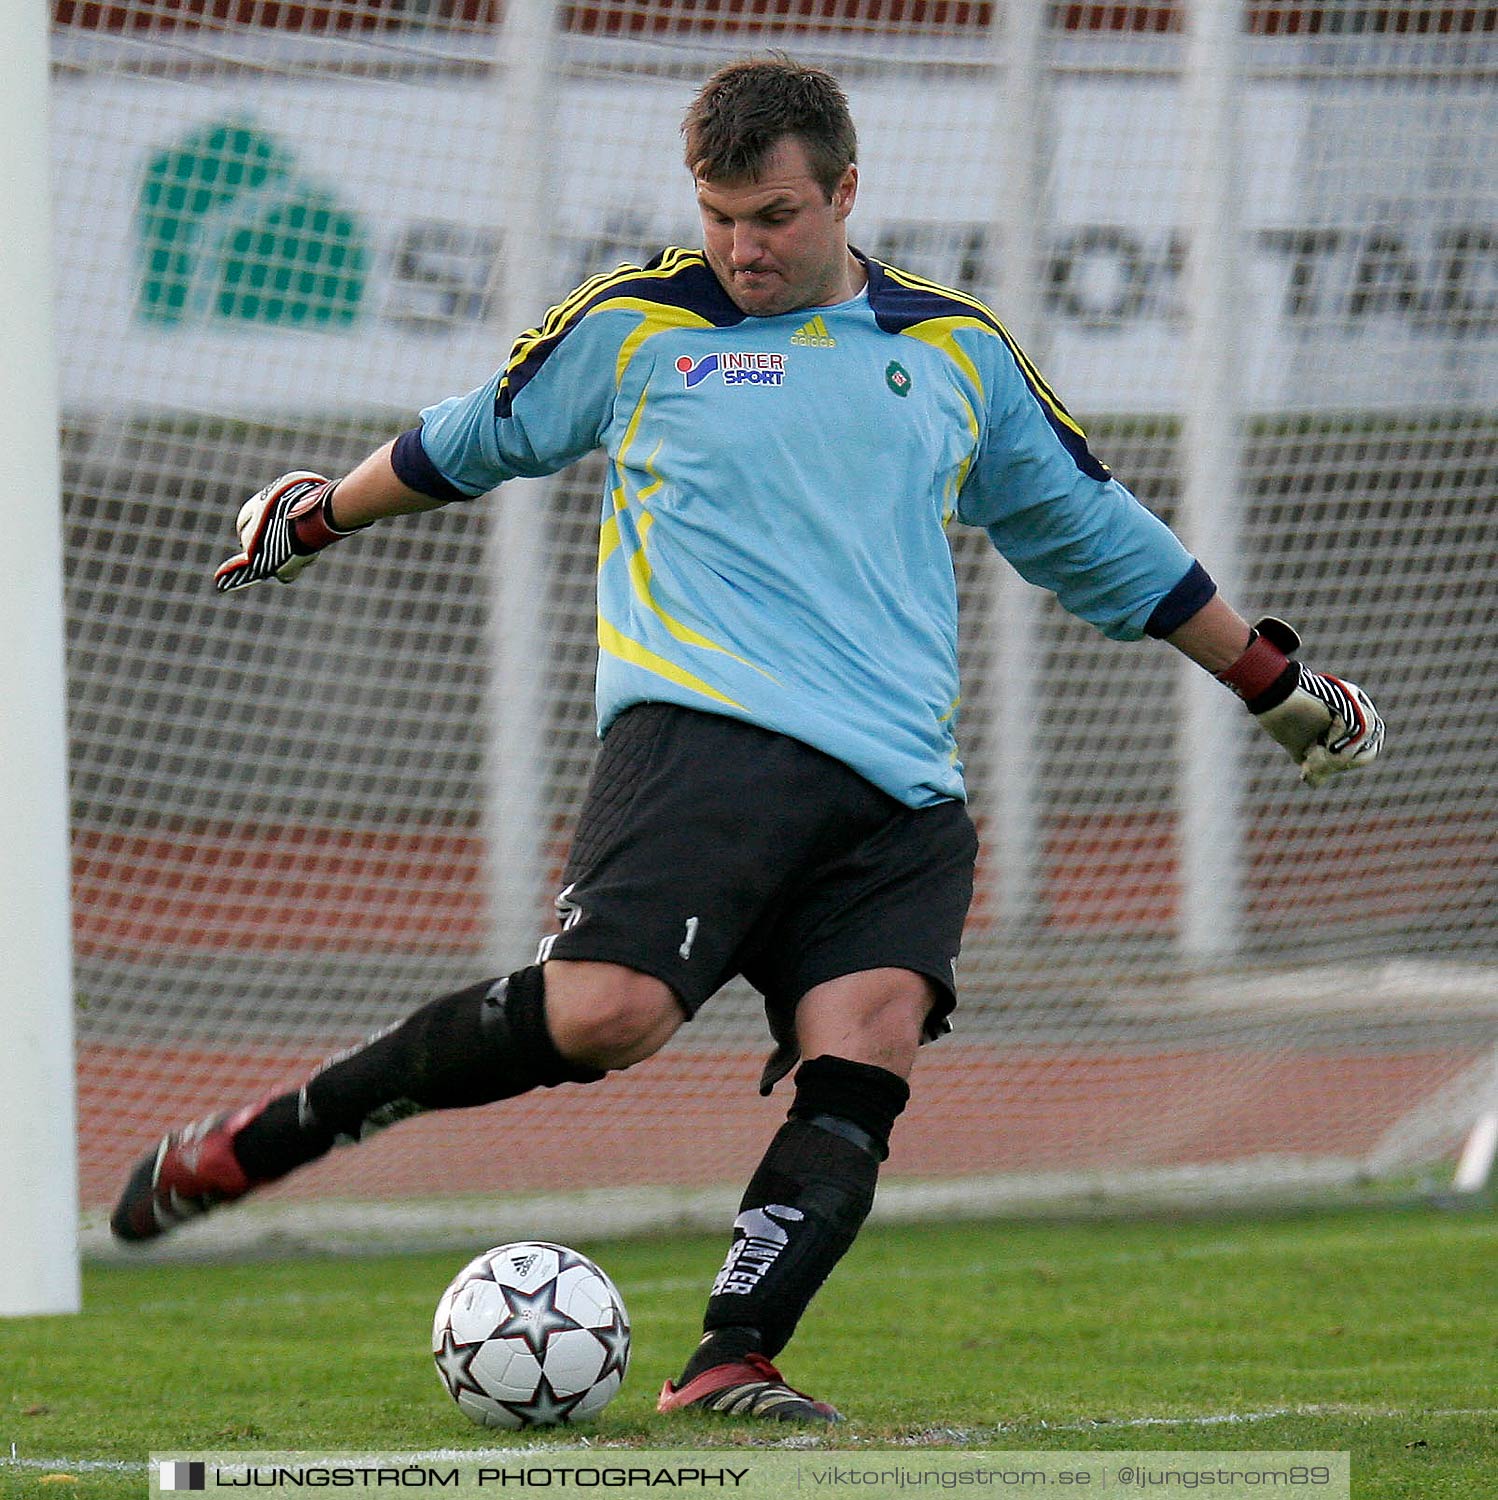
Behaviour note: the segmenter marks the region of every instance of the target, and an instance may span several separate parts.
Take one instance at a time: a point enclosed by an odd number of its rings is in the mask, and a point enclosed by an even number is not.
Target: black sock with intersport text
[[[704,1337],[685,1366],[678,1388],[703,1371],[757,1351],[771,1360],[785,1347],[812,1298],[855,1239],[872,1207],[880,1164],[888,1154],[889,1131],[910,1097],[906,1081],[885,1069],[832,1057],[819,1057],[802,1064],[796,1075],[796,1097],[786,1122],[778,1131],[744,1193],[728,1255],[715,1281],[704,1318]]]

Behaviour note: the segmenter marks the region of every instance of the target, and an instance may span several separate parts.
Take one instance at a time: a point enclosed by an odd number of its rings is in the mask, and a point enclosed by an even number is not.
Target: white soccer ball
[[[623,1301],[608,1276],[590,1259],[567,1247],[547,1242],[517,1242],[494,1248],[475,1258],[453,1279],[439,1301],[433,1324],[432,1350],[443,1384],[463,1412],[481,1426],[512,1429],[580,1421],[595,1417],[618,1391],[627,1370],[631,1330]]]

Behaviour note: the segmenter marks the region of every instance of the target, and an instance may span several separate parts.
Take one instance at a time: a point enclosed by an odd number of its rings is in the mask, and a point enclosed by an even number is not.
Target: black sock
[[[499,981],[490,980],[429,1003],[399,1023],[322,1065],[300,1090],[278,1097],[234,1135],[234,1152],[245,1172],[255,1181],[269,1181],[323,1155],[337,1142],[356,1142],[397,1121],[428,1110],[477,1106],[569,1081],[591,1082],[603,1074],[570,1063],[557,1051],[545,1024],[543,970],[533,965]]]
[[[730,1326],[705,1333],[690,1358],[677,1384],[679,1388],[704,1370],[723,1364],[742,1360],[749,1353],[762,1351],[762,1339],[757,1329],[739,1326]]]
[[[797,1094],[786,1123],[778,1131],[743,1196],[728,1256],[714,1284],[703,1325],[707,1337],[690,1358],[679,1384],[725,1359],[742,1358],[752,1334],[759,1350],[772,1360],[786,1345],[809,1302],[856,1237],[873,1203],[879,1165],[887,1153],[889,1133],[910,1092],[904,1080],[886,1070],[823,1056],[804,1064],[797,1074]]]
[[[299,1108],[300,1091],[293,1091],[273,1099],[252,1119],[235,1133],[232,1142],[233,1154],[251,1181],[262,1182],[273,1180],[324,1155],[335,1143],[336,1133],[320,1126],[316,1120],[302,1121]]]

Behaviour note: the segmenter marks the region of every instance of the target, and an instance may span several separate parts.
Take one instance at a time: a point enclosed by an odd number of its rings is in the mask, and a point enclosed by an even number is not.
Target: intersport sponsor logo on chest
[[[780,386],[784,382],[786,371],[786,357],[779,353],[748,351],[719,351],[694,359],[686,354],[676,358],[675,368],[682,375],[685,388],[691,390],[714,375],[719,375],[725,385]]]

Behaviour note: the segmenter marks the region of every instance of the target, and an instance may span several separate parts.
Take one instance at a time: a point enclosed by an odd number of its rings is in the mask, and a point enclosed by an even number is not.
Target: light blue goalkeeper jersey
[[[1109,636],[1167,635],[1209,599],[1214,585],[1170,531],[1093,458],[1083,434],[992,314],[976,300],[868,258],[866,291],[845,303],[773,317],[747,317],[732,303],[698,250],[669,249],[647,267],[624,267],[588,281],[517,341],[508,364],[481,388],[423,410],[421,426],[397,439],[393,464],[410,487],[444,500],[476,497],[512,477],[550,474],[600,446],[609,458],[598,556],[599,732],[630,704],[658,700],[743,718],[827,752],[910,807],[965,796],[958,750],[957,591],[945,527],[952,518],[983,527],[1017,571]]]

